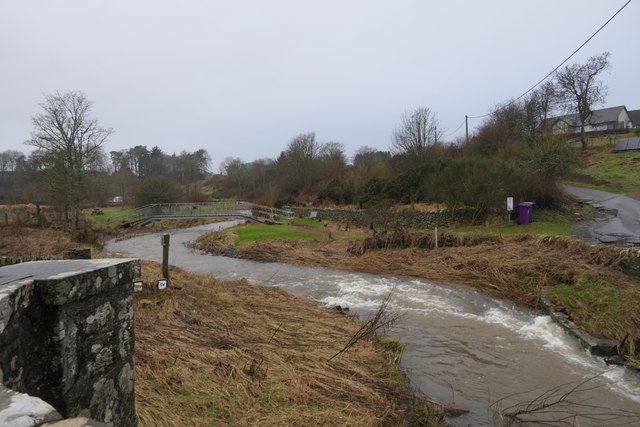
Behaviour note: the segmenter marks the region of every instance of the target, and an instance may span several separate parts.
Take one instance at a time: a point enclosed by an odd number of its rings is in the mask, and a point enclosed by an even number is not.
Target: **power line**
[[[605,27],[632,1],[629,0],[616,12],[584,42],[557,66],[543,78],[518,97],[492,112],[484,115],[476,116],[469,116],[466,118],[474,119],[478,119],[490,116],[494,112],[502,110],[514,104],[528,94],[553,74],[562,66],[567,62],[590,41]]]
[[[464,125],[466,120],[463,120],[459,126],[454,131],[449,133],[445,135],[444,136],[444,137],[448,137],[456,133]]]

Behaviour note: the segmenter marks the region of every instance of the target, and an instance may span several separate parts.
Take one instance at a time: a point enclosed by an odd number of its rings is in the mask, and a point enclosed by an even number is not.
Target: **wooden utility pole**
[[[469,141],[468,123],[468,115],[465,115],[465,125],[466,133],[465,131],[466,138],[466,142],[468,145]]]

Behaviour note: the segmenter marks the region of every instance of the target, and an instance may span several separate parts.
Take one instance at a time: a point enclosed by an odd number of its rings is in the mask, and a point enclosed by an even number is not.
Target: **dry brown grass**
[[[82,246],[72,241],[70,235],[59,230],[43,228],[38,228],[12,225],[10,226],[0,226],[0,256],[23,257],[47,257],[60,255],[64,249]]]
[[[145,291],[135,297],[136,327],[136,380],[137,410],[143,426],[260,425],[350,425],[354,426],[411,425],[411,419],[400,402],[407,391],[395,369],[385,359],[373,341],[360,341],[347,352],[332,360],[327,360],[342,348],[358,330],[359,323],[335,310],[322,307],[312,301],[290,295],[279,289],[251,285],[244,281],[222,282],[206,276],[196,276],[175,269],[172,273],[173,284],[183,287],[159,292]],[[144,262],[143,267],[144,280],[151,281],[159,274],[160,266]]]
[[[522,235],[497,237],[488,235],[486,239],[471,235],[461,235],[459,245],[450,234],[447,238],[449,245],[436,250],[417,247],[399,248],[387,247],[382,250],[371,249],[355,251],[361,255],[350,255],[354,245],[345,241],[311,242],[278,240],[255,242],[240,248],[244,256],[253,259],[286,262],[301,265],[328,267],[353,271],[410,276],[447,283],[462,283],[474,286],[486,293],[499,298],[505,298],[529,307],[538,307],[541,288],[563,283],[570,284],[583,275],[606,276],[621,283],[629,283],[630,278],[622,273],[620,266],[624,258],[619,250],[611,247],[589,245],[569,238]],[[413,243],[430,241],[428,237],[409,239]],[[355,245],[359,247],[365,242],[359,242]]]

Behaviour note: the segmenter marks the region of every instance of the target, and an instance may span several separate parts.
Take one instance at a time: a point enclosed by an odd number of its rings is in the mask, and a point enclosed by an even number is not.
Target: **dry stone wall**
[[[465,224],[471,222],[473,211],[466,209],[461,209],[453,211],[445,210],[422,211],[409,209],[395,210],[341,209],[337,208],[296,208],[296,215],[308,217],[313,211],[319,220],[326,220],[337,221],[364,227],[372,226],[376,228],[385,227],[395,227],[415,229],[432,229],[436,227],[448,227],[457,224]],[[476,218],[477,222],[484,219]]]

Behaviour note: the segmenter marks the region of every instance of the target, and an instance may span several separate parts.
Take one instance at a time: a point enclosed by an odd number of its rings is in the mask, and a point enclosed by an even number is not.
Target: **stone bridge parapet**
[[[132,282],[139,274],[139,261],[130,259],[99,259],[29,262],[0,268],[0,425],[34,425],[60,417],[86,417],[114,426],[134,426],[138,424],[135,411],[133,362],[134,343]],[[56,411],[38,415],[29,411],[35,408],[44,411],[47,402]],[[30,398],[38,398],[44,401],[40,406],[34,404],[24,405]]]

